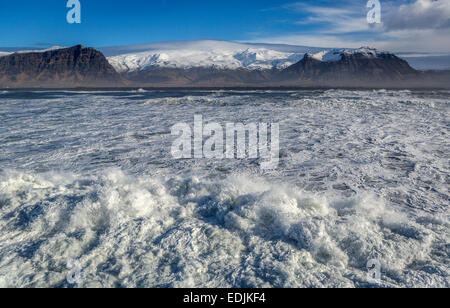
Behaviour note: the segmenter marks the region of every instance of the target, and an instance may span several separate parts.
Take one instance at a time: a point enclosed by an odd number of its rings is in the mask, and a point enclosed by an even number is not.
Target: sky
[[[81,4],[81,24],[69,24],[65,18],[70,9],[66,7],[67,0],[1,0],[0,5],[0,47],[32,47],[41,48],[53,46],[69,46],[77,44],[95,47],[116,46],[164,41],[212,39],[251,42],[276,43],[320,47],[350,48],[364,46],[369,46],[397,52],[450,53],[450,0],[379,0],[381,7],[381,23],[369,25],[367,21],[367,0],[311,0],[299,1],[265,0],[117,0],[113,1],[99,0],[79,0]]]

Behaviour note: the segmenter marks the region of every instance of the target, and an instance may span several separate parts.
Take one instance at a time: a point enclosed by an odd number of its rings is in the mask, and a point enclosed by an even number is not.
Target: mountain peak
[[[344,57],[352,57],[352,56],[360,58],[373,59],[380,58],[386,55],[390,54],[390,53],[378,50],[374,48],[368,47],[361,47],[356,49],[339,49],[325,50],[315,53],[310,53],[306,54],[307,58],[308,58],[323,62],[335,62],[339,61]]]

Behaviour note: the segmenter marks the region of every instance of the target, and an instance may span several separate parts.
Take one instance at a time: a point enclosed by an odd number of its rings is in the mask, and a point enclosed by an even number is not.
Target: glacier
[[[210,40],[205,40],[201,41],[194,41],[176,42],[158,43],[132,47],[128,49],[113,48],[101,49],[106,55],[112,53],[114,54],[107,59],[118,72],[127,72],[140,71],[155,68],[179,68],[186,69],[200,67],[205,68],[228,69],[241,69],[258,70],[275,68],[280,69],[285,68],[301,60],[307,52],[317,52],[322,50],[314,47],[261,44],[253,44]]]

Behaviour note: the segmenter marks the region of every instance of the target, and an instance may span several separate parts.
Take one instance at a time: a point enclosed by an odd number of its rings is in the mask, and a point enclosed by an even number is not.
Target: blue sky
[[[209,39],[280,43],[326,47],[358,47],[364,45],[369,45],[395,51],[450,52],[449,28],[450,0],[381,0],[383,23],[374,27],[367,24],[366,17],[368,10],[366,6],[367,0],[330,1],[326,0],[303,1],[251,0],[128,0],[124,1],[88,0],[80,0],[82,7],[82,24],[68,24],[66,20],[66,0],[34,0],[11,1],[1,0],[0,5],[0,46],[9,47],[46,47],[52,45],[67,46],[80,43],[84,45],[97,47],[136,44],[160,41]]]

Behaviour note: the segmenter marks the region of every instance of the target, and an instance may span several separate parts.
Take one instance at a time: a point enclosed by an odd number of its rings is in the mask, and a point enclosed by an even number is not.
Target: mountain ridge
[[[448,73],[421,72],[414,69],[404,60],[391,53],[379,51],[370,48],[313,50],[305,53],[301,59],[289,58],[284,62],[258,50],[262,53],[255,53],[250,48],[241,53],[231,53],[230,57],[240,64],[231,67],[218,65],[213,58],[204,66],[189,65],[180,67],[167,65],[137,65],[135,69],[117,70],[99,50],[78,45],[70,48],[56,48],[42,51],[20,52],[0,56],[0,87],[7,88],[47,87],[66,88],[87,87],[91,88],[108,87],[261,87],[443,87],[448,88],[450,77]],[[225,53],[237,50],[223,49]]]
[[[180,68],[187,69],[198,68],[237,69],[241,68],[258,69],[284,68],[297,62],[301,59],[306,52],[316,52],[322,49],[311,47],[296,46],[296,47],[267,45],[208,40],[196,41],[156,43],[138,46],[129,46],[130,50],[121,50],[107,51],[114,55],[107,58],[118,72],[127,72],[140,71],[157,68]]]
[[[376,81],[390,80],[395,81],[416,77],[419,73],[410,66],[406,61],[401,59],[393,54],[388,52],[380,52],[375,49],[364,47],[359,49],[351,50],[331,51],[327,54],[306,54],[302,60],[286,69],[286,73],[304,80],[313,80],[317,81],[326,80],[341,80]]]

